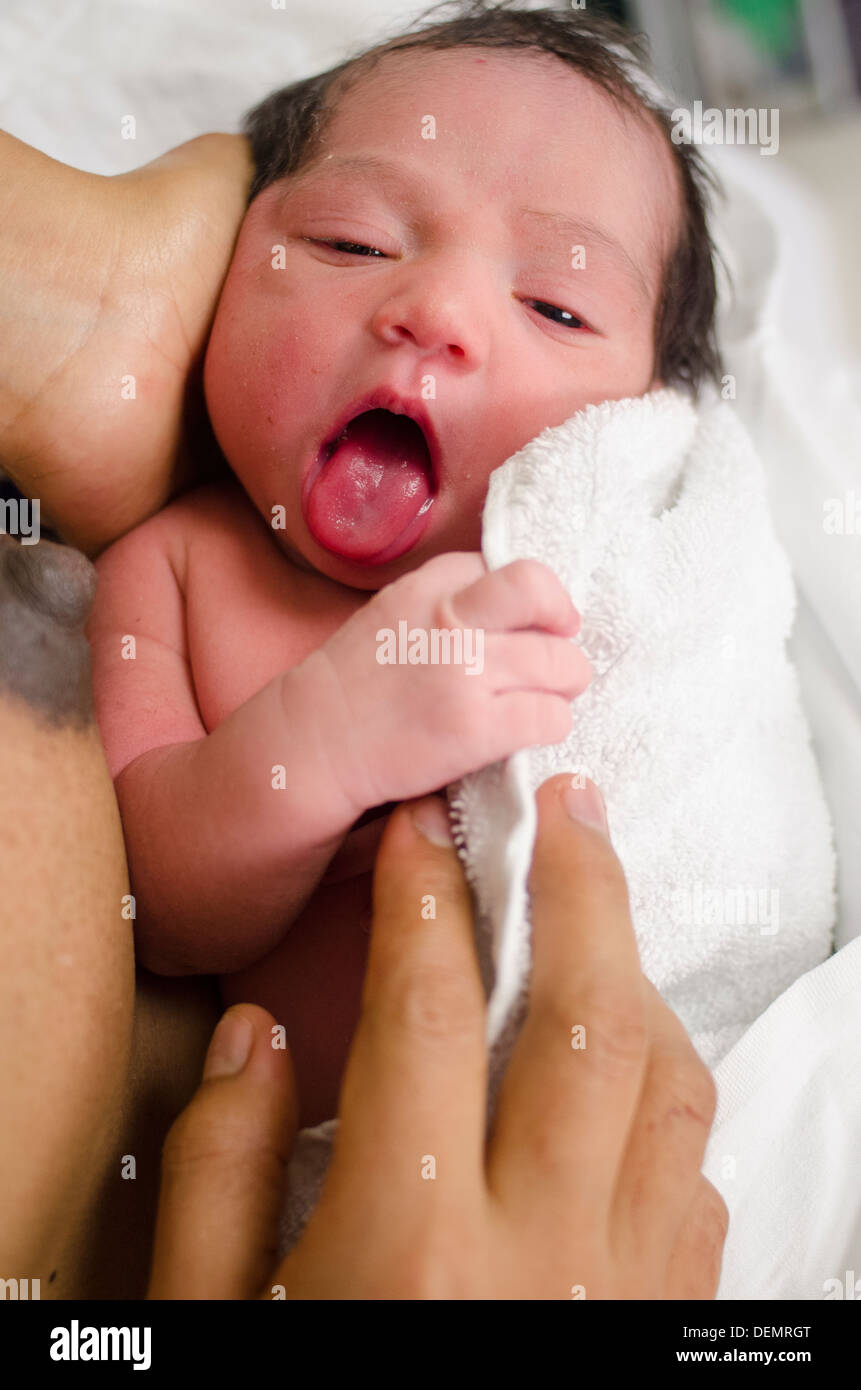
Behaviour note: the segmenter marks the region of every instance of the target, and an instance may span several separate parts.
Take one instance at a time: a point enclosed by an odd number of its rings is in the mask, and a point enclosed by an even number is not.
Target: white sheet
[[[722,1299],[806,1299],[840,1298],[859,1281],[857,1297],[861,1298],[861,1001],[861,942],[858,938],[789,988],[755,1023],[715,1071],[720,1102],[703,1170],[728,1202],[731,1221],[718,1297]]]
[[[861,832],[856,808],[861,787],[861,587],[861,535],[827,536],[822,528],[824,502],[854,488],[861,501],[859,368],[847,366],[848,326],[840,322],[839,255],[824,221],[780,170],[780,160],[737,149],[713,151],[721,173],[732,180],[732,199],[718,223],[740,281],[740,296],[725,303],[720,326],[729,370],[737,378],[737,404],[768,471],[776,526],[794,566],[801,593],[794,648],[837,835],[840,863],[841,943],[861,934]],[[288,0],[283,11],[265,0],[39,0],[5,0],[0,16],[0,125],[51,155],[93,172],[116,173],[145,162],[182,140],[212,129],[234,130],[243,111],[273,87],[333,63],[349,48],[387,29],[390,18],[415,14],[424,6],[384,0]],[[858,1218],[861,1099],[857,1077],[861,1060],[861,949],[856,943],[797,983],[745,1034],[717,1071],[720,1107],[707,1162],[733,1214],[721,1295],[823,1297],[822,1281],[861,1267],[861,1223]],[[135,115],[136,140],[121,139],[121,120]],[[736,1175],[730,1180],[720,1171],[725,1154],[737,1158]],[[857,267],[847,259],[841,273],[858,275]]]
[[[824,1298],[832,1281],[861,1266],[861,943],[845,944],[861,934],[861,684],[861,533],[829,534],[823,527],[829,498],[861,503],[861,372],[849,353],[830,270],[836,261],[828,227],[790,180],[760,166],[770,161],[725,149],[714,151],[715,163],[733,196],[719,223],[719,236],[736,283],[735,294],[724,293],[720,324],[727,369],[736,377],[736,405],[756,441],[767,472],[776,527],[793,565],[800,601],[792,646],[833,819],[838,852],[838,954],[791,987],[756,1023],[715,1070],[720,1106],[707,1150],[706,1171],[726,1200],[731,1218],[719,1298]]]

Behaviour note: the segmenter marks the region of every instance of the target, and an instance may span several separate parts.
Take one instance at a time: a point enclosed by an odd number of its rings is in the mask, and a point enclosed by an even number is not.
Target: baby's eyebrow
[[[651,300],[651,288],[641,266],[617,237],[605,227],[588,219],[571,217],[560,212],[531,209],[520,209],[518,215],[522,217],[534,217],[550,221],[575,244],[588,247],[589,242],[597,243],[611,256],[634,283],[641,296],[647,300]],[[355,173],[362,175],[374,175],[383,182],[395,187],[407,184],[422,187],[427,185],[418,173],[400,161],[371,154],[356,153],[352,155],[330,155],[319,156],[289,180],[288,186],[292,189],[321,175]]]
[[[572,218],[560,212],[529,209],[520,209],[520,215],[550,220],[575,244],[587,247],[590,242],[600,244],[634,280],[643,298],[650,299],[651,290],[642,268],[619,239],[604,227],[588,219]]]

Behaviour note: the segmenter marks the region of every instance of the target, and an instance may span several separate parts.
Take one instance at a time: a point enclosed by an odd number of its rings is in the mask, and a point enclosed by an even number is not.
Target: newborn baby
[[[98,716],[121,809],[135,899],[137,948],[142,964],[162,974],[220,973],[226,999],[259,1001],[283,1023],[296,1068],[305,1126],[335,1113],[341,1073],[360,1004],[375,846],[391,803],[433,791],[518,749],[561,741],[571,728],[570,703],[590,682],[569,595],[547,567],[527,560],[487,573],[480,557],[481,515],[491,473],[530,439],[590,404],[641,396],[660,384],[696,384],[713,373],[714,279],[693,152],[675,145],[607,46],[614,29],[562,11],[554,17],[570,60],[533,47],[466,45],[455,25],[440,25],[437,45],[392,49],[268,98],[249,121],[258,173],[211,333],[203,377],[211,424],[236,479],[189,493],[104,553],[90,628]],[[408,629],[471,629],[484,635],[482,670],[442,664],[380,664],[378,634]],[[514,35],[516,17],[495,21]],[[307,117],[323,96],[321,119]]]

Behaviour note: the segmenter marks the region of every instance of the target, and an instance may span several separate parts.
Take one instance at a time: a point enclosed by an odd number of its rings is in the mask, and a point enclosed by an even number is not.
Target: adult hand
[[[202,1086],[167,1138],[151,1287],[151,1297],[247,1299],[284,1287],[288,1299],[710,1298],[715,1294],[727,1224],[727,1208],[699,1170],[715,1106],[714,1084],[679,1022],[641,973],[622,870],[607,838],[602,803],[592,785],[576,791],[564,775],[545,784],[538,793],[539,828],[531,875],[534,961],[528,1015],[503,1081],[492,1133],[485,1141],[485,1007],[472,936],[472,907],[459,861],[439,830],[447,824],[441,803],[433,797],[398,809],[390,818],[376,864],[372,937],[360,1019],[343,1085],[333,1162],[318,1206],[294,1252],[276,1266],[272,1244],[296,1108],[289,1060],[271,1046],[272,1018],[254,1005],[231,1008],[215,1033]],[[435,899],[435,918],[421,915],[428,893]]]
[[[156,511],[180,485],[204,473],[215,452],[199,380],[202,355],[245,206],[253,166],[247,141],[241,137],[215,133],[193,139],[138,170],[110,178],[71,169],[0,131],[0,464],[26,495],[40,498],[44,518],[66,539],[92,556]]]

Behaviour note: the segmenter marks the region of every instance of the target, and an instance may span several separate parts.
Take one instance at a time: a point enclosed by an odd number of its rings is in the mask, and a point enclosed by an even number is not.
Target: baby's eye
[[[561,318],[551,320],[563,326],[590,331],[588,326],[584,321],[568,311],[556,306],[540,301],[528,301],[535,307],[537,312],[542,312],[542,316],[550,318],[550,314],[543,314],[544,309],[550,310],[554,314],[559,314]]]
[[[363,255],[368,252],[372,256],[380,256],[385,258],[385,254],[376,248],[348,241],[317,239],[307,238],[317,244],[322,244],[342,253],[352,255]]]
[[[313,244],[324,245],[341,254],[386,258],[386,255],[377,248],[363,244],[344,240],[305,238]],[[537,307],[536,311],[549,318],[551,314],[560,315],[558,319],[551,320],[576,331],[580,330],[591,331],[588,324],[569,311],[542,301],[526,301]],[[550,314],[544,314],[543,310],[549,310]]]

